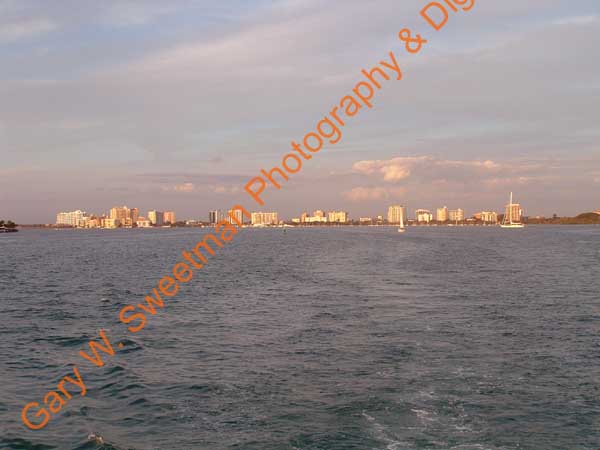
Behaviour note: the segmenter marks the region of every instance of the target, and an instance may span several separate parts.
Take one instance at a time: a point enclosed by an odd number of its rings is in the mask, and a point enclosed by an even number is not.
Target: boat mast
[[[511,224],[513,223],[512,216],[512,208],[513,198],[513,194],[511,191],[510,195],[509,212],[509,223]]]

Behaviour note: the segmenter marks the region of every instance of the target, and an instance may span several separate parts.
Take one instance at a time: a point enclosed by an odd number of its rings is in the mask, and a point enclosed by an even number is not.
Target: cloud
[[[497,172],[503,169],[501,165],[491,160],[477,161],[444,160],[429,156],[414,156],[410,157],[398,157],[387,160],[371,160],[359,161],[353,165],[353,172],[365,175],[380,177],[384,182],[395,183],[408,179],[414,171],[422,175],[432,175],[441,174],[450,170],[461,171],[463,176],[467,171],[473,173],[477,172],[485,174]]]
[[[174,186],[173,189],[176,192],[188,193],[192,192],[196,189],[195,184],[187,182],[189,183],[185,183],[178,185]]]
[[[419,157],[400,157],[389,160],[371,160],[359,161],[353,165],[353,171],[356,173],[360,173],[368,175],[381,174],[383,175],[383,180],[389,182],[396,182],[409,177],[411,173],[411,168],[417,165],[425,162],[432,158],[425,156]]]
[[[189,182],[185,182],[180,184],[163,186],[162,190],[166,192],[172,192],[188,194],[191,193],[206,193],[232,195],[240,192],[240,188],[236,185],[231,185],[199,184]]]
[[[6,24],[0,24],[0,43],[5,42],[11,42],[34,37],[51,32],[57,29],[58,25],[54,22],[48,19],[42,18],[36,19],[28,19]]]
[[[344,193],[345,198],[353,202],[361,202],[370,201],[385,200],[391,197],[397,197],[406,193],[406,190],[402,188],[398,188],[370,187],[356,187]]]
[[[554,21],[553,24],[558,25],[584,25],[592,23],[598,21],[599,17],[595,15],[584,15],[582,16],[577,16],[562,18]]]

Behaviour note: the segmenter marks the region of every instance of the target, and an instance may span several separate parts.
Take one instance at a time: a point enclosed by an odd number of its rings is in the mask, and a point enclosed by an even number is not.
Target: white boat
[[[504,217],[501,226],[503,228],[521,229],[525,227],[525,225],[519,221],[521,213],[520,212],[520,205],[513,203],[513,194],[511,191],[510,196],[510,201],[508,205],[506,205],[506,209]],[[514,212],[513,214],[514,209],[519,209],[518,217],[514,217]]]
[[[400,233],[404,233],[406,230],[404,225],[404,221],[403,214],[401,211],[400,218],[400,227],[398,228],[398,232]]]

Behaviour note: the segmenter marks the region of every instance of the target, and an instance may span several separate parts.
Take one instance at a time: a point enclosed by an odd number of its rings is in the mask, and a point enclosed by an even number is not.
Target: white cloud
[[[39,19],[29,19],[6,24],[0,24],[0,42],[11,42],[29,38],[48,33],[57,29],[58,25],[49,19],[41,18]]]
[[[192,183],[187,182],[187,183],[180,184],[173,187],[173,190],[176,192],[188,193],[193,192],[196,188],[194,184]]]
[[[387,160],[373,160],[359,161],[353,165],[353,172],[361,174],[381,177],[384,182],[395,183],[408,179],[415,172],[424,175],[430,174],[434,176],[441,175],[446,171],[454,170],[458,175],[458,172],[477,172],[485,174],[490,173],[497,172],[502,169],[502,165],[490,160],[480,161],[476,160],[472,161],[450,160],[438,159],[431,156],[418,156],[414,157],[398,157]]]
[[[558,25],[584,25],[592,23],[598,21],[599,17],[595,15],[584,15],[582,16],[578,16],[568,17],[554,21],[553,24]]]
[[[400,188],[369,187],[368,187],[356,187],[344,193],[345,198],[353,202],[359,202],[383,200],[389,199],[391,197],[398,197],[406,193],[406,189]]]

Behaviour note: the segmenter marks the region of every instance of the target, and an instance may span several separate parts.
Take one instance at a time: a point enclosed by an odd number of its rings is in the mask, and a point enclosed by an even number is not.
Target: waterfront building
[[[292,218],[291,221],[293,223],[300,224],[301,222],[301,218]]]
[[[136,226],[139,228],[148,228],[152,227],[152,224],[150,220],[144,217],[138,217],[136,221]]]
[[[137,219],[139,215],[139,211],[136,207],[131,209],[126,206],[122,206],[120,207],[115,207],[111,208],[109,215],[109,219],[115,219],[119,221],[120,226],[127,228],[131,228],[135,226]]]
[[[236,210],[230,210],[228,211],[228,215],[226,219],[228,223],[234,225],[243,224],[244,220],[242,210],[238,209],[234,209]]]
[[[483,211],[475,214],[474,217],[477,220],[481,221],[485,223],[489,223],[496,224],[498,221],[498,217],[497,213],[489,211]]]
[[[162,226],[164,223],[164,213],[159,211],[153,210],[148,212],[148,218],[153,226]]]
[[[510,217],[513,223],[522,223],[523,211],[520,204],[510,202],[512,203],[507,204],[505,208],[505,218]]]
[[[101,224],[101,218],[99,218],[95,216],[91,216],[86,218],[85,223],[85,228],[100,228]]]
[[[369,224],[373,222],[373,219],[369,217],[363,217],[359,218],[359,223],[364,224]]]
[[[278,213],[276,212],[252,212],[251,215],[251,224],[254,226],[260,226],[277,225],[279,224]]]
[[[330,211],[332,212],[328,212],[328,222],[333,223],[346,223],[349,221],[348,218],[348,213],[343,211]]]
[[[121,224],[120,220],[115,218],[105,217],[104,217],[102,221],[102,228],[113,229],[118,228]]]
[[[215,225],[225,219],[225,216],[221,210],[213,210],[209,211],[209,223],[213,225]]]
[[[88,216],[86,212],[79,210],[68,212],[58,212],[56,219],[56,225],[62,225],[76,227],[85,227],[85,221]]]
[[[322,210],[318,210],[314,211],[312,216],[308,216],[306,212],[302,213],[301,217],[300,219],[301,223],[325,223],[327,222],[327,218],[325,214]]]
[[[440,208],[437,209],[436,220],[439,222],[445,222],[449,220],[449,213],[448,209],[445,205],[444,207]]]
[[[173,211],[163,212],[163,219],[165,224],[175,224],[176,222],[176,217],[174,212]]]
[[[449,220],[452,222],[460,222],[464,221],[464,210],[463,210],[459,208],[459,209],[449,211]]]
[[[393,205],[388,208],[388,213],[387,217],[388,223],[393,224],[400,224],[403,220],[405,223],[407,218],[406,209],[404,206],[397,205]]]
[[[114,219],[123,220],[129,217],[130,217],[130,210],[127,206],[123,206],[121,207],[115,207],[111,208],[109,215],[110,219]]]
[[[419,223],[429,223],[433,221],[433,215],[429,210],[423,209],[417,209],[415,212],[416,221]]]
[[[130,213],[130,217],[133,224],[136,224],[139,217],[139,209],[137,208],[131,208]]]

